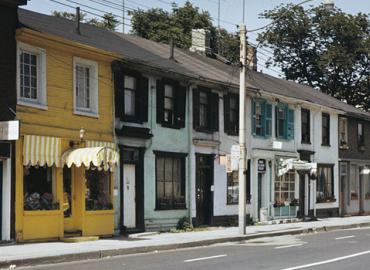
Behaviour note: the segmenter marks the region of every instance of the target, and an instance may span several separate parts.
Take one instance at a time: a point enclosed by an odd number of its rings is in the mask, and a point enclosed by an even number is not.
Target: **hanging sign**
[[[265,173],[266,171],[266,160],[264,159],[259,159],[258,162],[258,172],[261,173]]]
[[[4,141],[13,140],[18,140],[19,138],[19,121],[17,120],[13,120],[15,121],[1,121],[0,124],[0,140],[6,140]]]

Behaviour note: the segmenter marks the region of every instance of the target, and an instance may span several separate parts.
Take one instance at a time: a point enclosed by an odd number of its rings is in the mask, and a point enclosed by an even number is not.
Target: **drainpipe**
[[[191,110],[192,92],[192,88],[190,84],[188,86],[188,100],[187,105],[188,103],[187,110],[187,114],[189,121],[185,121],[188,123],[188,178],[187,176],[188,182],[188,196],[189,214],[188,212],[189,218],[189,222],[192,226],[192,181],[193,183],[192,178],[193,177],[192,170],[192,156],[193,158],[192,151],[192,123]]]

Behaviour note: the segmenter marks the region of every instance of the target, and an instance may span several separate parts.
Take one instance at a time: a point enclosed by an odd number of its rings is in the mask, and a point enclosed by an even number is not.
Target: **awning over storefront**
[[[90,147],[74,149],[70,149],[63,154],[62,159],[63,164],[65,164],[70,168],[73,164],[77,167],[83,165],[87,168],[90,168],[90,166],[95,166],[100,170],[104,169],[106,171],[113,170],[115,166],[119,164],[119,153],[112,148],[105,146],[101,146],[99,147]]]
[[[317,169],[317,163],[312,163],[292,158],[286,159],[282,159],[281,157],[278,161],[277,175],[280,176],[284,175],[286,173],[291,170],[300,171],[308,171],[310,172]]]
[[[61,139],[56,137],[51,137],[31,135],[24,135],[23,148],[23,165],[27,166],[31,165],[32,166],[42,166],[46,165],[50,167],[54,165],[60,166],[61,143]]]
[[[117,148],[116,144],[112,142],[98,141],[90,140],[86,140],[86,147],[90,148],[93,147],[107,147],[111,148],[115,150],[117,150]]]

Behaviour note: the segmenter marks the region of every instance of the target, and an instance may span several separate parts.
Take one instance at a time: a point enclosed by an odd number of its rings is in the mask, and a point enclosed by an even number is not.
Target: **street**
[[[360,229],[354,229],[294,236],[285,236],[270,238],[262,238],[244,242],[222,244],[206,247],[186,249],[163,252],[158,252],[93,260],[41,266],[18,268],[37,270],[47,269],[58,270],[64,269],[75,270],[95,270],[99,269],[126,270],[156,269],[160,270],[201,269],[210,269],[214,270],[223,269],[235,270],[240,269],[292,270],[299,269],[335,269],[339,270],[344,269],[368,270],[370,259],[370,227]]]

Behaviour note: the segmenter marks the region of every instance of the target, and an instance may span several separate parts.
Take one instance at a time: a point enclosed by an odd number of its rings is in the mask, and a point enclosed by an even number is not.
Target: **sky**
[[[122,7],[123,1],[125,1],[126,10],[139,9],[137,8],[145,9],[155,7],[170,10],[172,1],[176,3],[180,6],[184,4],[187,0],[29,0],[28,4],[24,8],[46,14],[50,14],[54,10],[74,12],[74,7],[79,6],[83,10],[100,15],[105,14],[100,11],[111,12],[116,15],[118,20],[122,21],[123,8]],[[269,10],[283,3],[289,3],[298,4],[303,0],[245,0],[245,23],[248,29],[256,29],[265,25],[269,22],[259,17],[259,14],[265,10]],[[236,25],[243,23],[243,0],[220,0],[220,26],[230,31],[237,31]],[[370,0],[334,0],[335,6],[348,13],[355,14],[359,12],[366,13],[370,13]],[[191,2],[200,9],[208,11],[214,20],[214,25],[217,26],[218,10],[218,0],[192,0]],[[258,69],[275,76],[281,76],[281,72],[277,67],[266,68],[264,63],[272,53],[266,49],[259,49],[258,54]],[[256,42],[257,33],[253,32],[248,34],[248,39],[252,44]],[[316,6],[321,4],[324,0],[312,0],[304,6]],[[130,21],[126,12],[125,27],[125,32],[129,32],[130,28]],[[118,30],[122,32],[122,24]]]

